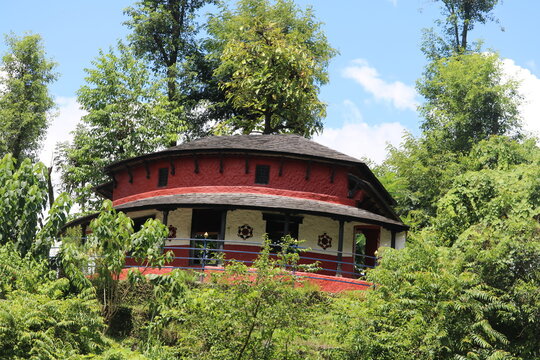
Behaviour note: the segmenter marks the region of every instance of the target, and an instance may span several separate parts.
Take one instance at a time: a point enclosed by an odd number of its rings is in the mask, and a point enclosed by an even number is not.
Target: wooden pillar
[[[163,217],[162,222],[166,227],[168,224],[168,220],[169,210],[167,209],[165,210],[163,210]]]
[[[289,230],[290,216],[287,212],[284,217],[284,236],[287,236],[289,234]]]
[[[340,219],[339,222],[339,227],[338,244],[338,248],[337,261],[338,261],[336,269],[336,276],[341,277],[342,275],[342,265],[343,253],[344,231],[344,220]]]
[[[396,232],[395,230],[391,230],[391,248],[396,248]]]
[[[220,233],[218,239],[221,240],[225,240],[226,228],[226,222],[227,214],[227,210],[223,210],[221,214],[221,215]]]

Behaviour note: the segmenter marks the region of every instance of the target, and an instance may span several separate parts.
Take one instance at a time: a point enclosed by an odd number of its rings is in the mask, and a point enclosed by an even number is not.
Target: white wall
[[[396,234],[396,249],[403,249],[406,245],[406,237],[407,233],[408,232],[404,231]]]
[[[266,231],[266,222],[263,220],[261,211],[253,210],[229,210],[227,213],[225,239],[228,240],[243,241],[243,239],[238,236],[238,227],[244,225],[250,225],[253,229],[253,237],[246,239],[245,242],[261,242]]]
[[[334,252],[338,250],[339,227],[339,221],[324,216],[302,215],[304,221],[299,226],[299,240],[305,240],[300,246],[310,248],[314,252],[324,253],[329,252]],[[250,210],[227,210],[225,240],[243,241],[238,235],[238,227],[247,224],[253,228],[253,237],[245,240],[247,242],[261,242],[266,231],[266,223],[263,219],[263,212],[268,214],[268,211]],[[177,227],[177,238],[186,239],[191,236],[192,208],[180,208],[169,212],[168,219],[168,224]],[[344,222],[344,243],[343,248],[344,256],[349,256],[354,250],[354,227],[367,224],[359,222]],[[146,210],[144,211],[129,212],[129,216],[133,218],[152,215],[157,219],[162,220],[163,212],[154,210]],[[391,247],[391,231],[381,227],[380,238],[380,246]],[[318,245],[318,236],[325,233],[332,238],[332,245],[326,251]],[[398,232],[396,236],[396,248],[401,249],[405,247],[406,232]],[[189,245],[187,240],[171,240],[167,245]]]
[[[191,235],[192,208],[180,208],[173,211],[170,211],[168,217],[168,225],[176,226],[176,238],[181,239],[190,239]],[[168,241],[167,245],[189,245],[189,240],[172,240]]]

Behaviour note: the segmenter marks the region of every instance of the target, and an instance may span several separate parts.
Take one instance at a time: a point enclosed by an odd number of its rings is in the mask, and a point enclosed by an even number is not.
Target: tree
[[[496,358],[529,359],[538,357],[540,346],[538,338],[534,336],[540,329],[540,244],[538,219],[539,209],[538,166],[540,151],[534,138],[521,142],[505,136],[493,136],[474,145],[468,154],[457,157],[454,161],[461,167],[460,171],[446,173],[446,188],[433,197],[436,202],[436,212],[422,230],[410,235],[407,249],[399,252],[389,250],[382,253],[381,265],[367,276],[378,285],[378,290],[368,296],[366,311],[356,315],[360,320],[350,344],[352,353],[379,354],[377,358],[408,359],[414,351],[417,358],[442,359],[455,357],[486,359]]]
[[[66,222],[71,203],[70,199],[64,194],[60,195],[49,210],[47,217],[43,216],[48,202],[48,192],[47,181],[48,173],[47,169],[42,163],[32,164],[29,158],[19,163],[9,154],[0,159],[0,213],[2,217],[0,224],[0,245],[12,243],[17,251],[24,257],[29,252],[36,256],[47,258],[52,244],[59,230]]]
[[[48,85],[57,79],[57,75],[54,71],[56,64],[47,59],[40,35],[27,35],[23,37],[8,35],[5,40],[9,50],[3,57],[0,66],[0,157],[9,152],[13,154],[14,158],[20,161],[27,157],[36,158],[40,143],[46,133],[50,112],[54,107],[54,102],[48,90]]]
[[[102,333],[104,327],[97,301],[82,294],[70,294],[69,282],[66,278],[58,279],[56,272],[49,269],[46,261],[39,262],[31,257],[21,257],[11,243],[0,247],[0,357],[4,359],[77,359],[101,353],[108,347],[107,340]]]
[[[298,286],[298,279],[290,272],[285,270],[287,266],[296,266],[299,258],[297,253],[286,251],[297,242],[286,236],[281,252],[271,257],[271,242],[266,240],[260,255],[250,267],[240,262],[232,262],[225,265],[223,274],[211,273],[210,286],[188,287],[189,276],[181,273],[177,270],[168,276],[162,276],[152,280],[156,285],[154,289],[155,300],[152,304],[154,316],[149,325],[151,332],[149,337],[154,337],[175,348],[177,352],[187,359],[293,359],[316,358],[312,343],[302,342],[314,329],[315,323],[311,321],[317,307],[317,292],[307,287]]]
[[[441,244],[451,245],[457,240],[459,236],[472,226],[481,224],[487,225],[494,230],[503,230],[508,227],[508,219],[523,221],[531,220],[539,215],[540,197],[540,189],[537,184],[537,180],[540,175],[537,164],[540,160],[540,151],[532,139],[522,144],[504,137],[493,137],[476,145],[468,156],[461,161],[467,165],[463,167],[465,173],[455,176],[446,193],[437,203],[437,214],[433,221],[433,227]]]
[[[147,153],[168,145],[180,133],[185,129],[183,123],[169,111],[169,103],[161,92],[159,83],[149,82],[151,75],[145,64],[136,58],[130,48],[119,42],[116,51],[111,49],[108,53],[100,52],[100,56],[93,62],[94,69],[87,69],[86,84],[78,90],[78,100],[83,110],[88,112],[76,129],[72,144],[60,144],[56,165],[60,167],[62,174],[62,181],[64,190],[75,196],[83,212],[96,209],[100,203],[93,193],[93,188],[108,180],[102,172],[103,167],[115,161]]]
[[[405,134],[399,148],[391,146],[389,148],[389,156],[382,165],[375,168],[378,177],[395,198],[397,202],[396,211],[413,230],[417,230],[429,224],[432,218],[436,213],[436,203],[450,187],[455,176],[465,170],[464,166],[460,161],[460,155],[437,148],[435,143],[430,143],[423,137],[416,138],[409,134]]]
[[[457,55],[436,60],[428,66],[424,75],[417,83],[418,92],[427,100],[418,108],[424,120],[421,126],[427,139],[441,151],[450,151],[456,153],[466,153],[471,149],[472,145],[493,135],[501,135],[516,134],[519,129],[519,114],[518,107],[520,99],[517,89],[517,82],[510,80],[505,80],[499,57],[495,54],[473,53],[475,54]]]
[[[314,18],[311,10],[301,11],[290,0],[279,0],[273,5],[268,1],[240,0],[234,10],[223,7],[220,14],[209,21],[208,30],[211,36],[208,46],[211,50],[209,57],[219,59],[219,63],[213,74],[220,79],[220,87],[229,103],[236,112],[236,116],[223,124],[222,128],[230,131],[241,130],[244,134],[259,130],[264,134],[287,132],[300,134],[308,137],[322,129],[322,119],[325,115],[325,104],[318,99],[319,87],[328,81],[327,68],[329,59],[335,54]]]
[[[199,30],[196,18],[197,11],[207,4],[212,4],[216,0],[143,0],[138,2],[132,7],[128,7],[124,12],[131,18],[124,23],[133,31],[128,37],[129,43],[133,47],[135,55],[150,62],[154,74],[159,79],[163,79],[166,85],[166,92],[169,103],[169,111],[179,118],[184,118],[191,109],[187,108],[189,90],[195,77],[191,76],[188,63],[195,63],[199,64],[203,55],[196,42],[195,38]],[[189,130],[195,133],[199,133],[202,124],[194,123],[189,125]],[[172,139],[171,143],[175,143],[176,139]]]
[[[524,227],[522,223],[504,232],[498,232],[488,228],[471,235],[457,247],[437,246],[428,235],[413,238],[404,250],[384,249],[379,266],[368,273],[368,279],[378,285],[374,290],[367,292],[365,301],[351,316],[352,320],[338,336],[345,345],[344,349],[348,359],[428,359],[528,359],[538,358],[539,340],[531,335],[536,333],[540,324],[538,313],[540,283],[539,278],[540,242],[537,223]]]
[[[496,21],[491,12],[499,1],[497,0],[432,0],[441,3],[442,13],[445,19],[437,21],[438,25],[442,27],[443,37],[437,36],[431,28],[424,31],[424,42],[422,46],[422,50],[428,58],[434,60],[440,57],[444,57],[456,54],[463,54],[471,50],[470,43],[468,40],[469,33],[477,23],[484,24],[488,21]]]
[[[436,212],[436,203],[449,189],[457,174],[467,170],[470,164],[462,161],[477,144],[494,136],[510,136],[515,139],[521,136],[520,119],[518,108],[520,101],[515,81],[504,79],[500,60],[496,54],[471,53],[434,60],[428,67],[423,77],[417,83],[417,90],[427,100],[418,109],[424,119],[421,125],[423,132],[417,139],[407,134],[400,148],[390,148],[389,155],[382,169],[383,180],[390,189],[395,189],[398,202],[398,210],[415,228],[427,225]]]
[[[91,232],[84,245],[68,237],[63,242],[60,257],[65,272],[75,287],[82,289],[92,287],[80,267],[81,263],[94,268],[95,277],[94,281],[102,306],[102,312],[105,322],[109,325],[125,297],[133,290],[133,282],[128,282],[127,286],[121,287],[120,282],[121,271],[125,268],[127,257],[142,267],[160,267],[171,260],[171,252],[163,253],[163,243],[168,233],[167,227],[158,220],[148,219],[139,231],[133,232],[133,221],[125,214],[114,210],[111,201],[107,200],[103,202],[99,216],[91,222],[89,227]],[[135,274],[130,271],[129,276],[133,278]]]

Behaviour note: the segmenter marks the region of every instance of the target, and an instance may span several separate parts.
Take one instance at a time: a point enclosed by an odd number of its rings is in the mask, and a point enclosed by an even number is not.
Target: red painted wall
[[[117,187],[113,191],[113,199],[116,205],[126,202],[148,197],[183,192],[180,188],[190,188],[189,192],[260,192],[270,194],[310,198],[320,200],[341,203],[354,206],[356,200],[360,200],[362,196],[361,191],[355,199],[348,199],[348,168],[336,165],[333,184],[331,180],[332,166],[328,164],[312,162],[309,178],[306,180],[308,161],[291,159],[283,159],[282,176],[279,177],[280,159],[271,157],[249,157],[249,173],[246,175],[246,157],[233,155],[223,157],[223,173],[220,173],[220,160],[218,156],[199,156],[198,161],[199,172],[195,173],[195,162],[193,157],[183,157],[174,159],[175,175],[169,174],[167,187],[158,187],[158,172],[160,168],[170,167],[170,162],[161,160],[149,163],[150,178],[147,179],[145,166],[139,166],[131,169],[133,182],[129,184],[129,175],[127,170],[116,172]],[[270,176],[268,185],[255,184],[255,173],[256,165],[270,165]],[[200,187],[212,187],[206,189]]]

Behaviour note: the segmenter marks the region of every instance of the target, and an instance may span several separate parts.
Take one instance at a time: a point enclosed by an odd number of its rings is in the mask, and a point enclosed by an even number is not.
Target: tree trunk
[[[48,188],[49,208],[52,208],[55,198],[54,197],[54,190],[52,184],[52,172],[53,168],[51,165],[48,169],[48,177],[47,182]]]
[[[272,127],[271,122],[272,114],[269,112],[265,112],[264,117],[265,115],[265,120],[264,118],[265,123],[264,127],[263,134],[271,134],[275,131],[274,130]]]

